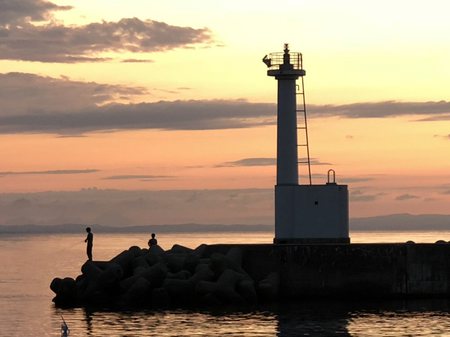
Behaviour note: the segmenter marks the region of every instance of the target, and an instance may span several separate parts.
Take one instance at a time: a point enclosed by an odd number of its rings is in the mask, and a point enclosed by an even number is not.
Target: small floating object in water
[[[65,337],[69,336],[70,329],[69,328],[62,315],[61,317],[63,321],[61,324],[61,337]]]

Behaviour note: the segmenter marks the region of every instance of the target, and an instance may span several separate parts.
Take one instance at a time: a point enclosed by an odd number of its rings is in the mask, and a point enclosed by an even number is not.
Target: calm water
[[[327,302],[304,302],[293,305],[281,305],[249,311],[193,312],[180,310],[159,312],[150,311],[128,312],[89,312],[79,308],[67,310],[56,309],[51,301],[53,294],[48,287],[53,277],[78,276],[85,259],[84,233],[78,235],[52,235],[0,236],[0,336],[60,336],[59,329],[62,314],[68,323],[72,336],[248,336],[430,336],[450,336],[450,303],[444,300],[426,301],[351,303]],[[194,248],[203,243],[271,243],[273,233],[219,233],[213,234],[198,233],[194,234],[162,234],[157,237],[163,249],[169,249],[175,243]],[[145,248],[148,238],[140,234],[97,234],[94,243],[94,259],[108,260],[134,244]],[[352,233],[352,242],[404,242],[408,240],[419,242],[434,242],[439,239],[450,240],[450,232],[430,232],[368,233]]]

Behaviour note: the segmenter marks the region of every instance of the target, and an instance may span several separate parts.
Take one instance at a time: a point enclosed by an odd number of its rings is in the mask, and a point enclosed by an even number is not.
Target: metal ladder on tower
[[[305,96],[304,83],[304,78],[305,77],[301,76],[301,84],[297,85],[297,89],[296,93],[297,97],[297,106],[296,110],[297,118],[297,143],[298,149],[303,148],[307,151],[298,151],[303,154],[299,158],[298,162],[299,166],[302,165],[307,165],[308,171],[309,184],[312,185],[311,164],[309,145],[308,129],[307,124],[307,117]],[[299,169],[300,172],[300,166]]]

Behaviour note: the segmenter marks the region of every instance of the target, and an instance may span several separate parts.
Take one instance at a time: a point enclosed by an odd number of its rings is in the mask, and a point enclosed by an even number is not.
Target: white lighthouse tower
[[[338,185],[335,181],[335,175],[333,170],[328,170],[328,181],[322,185],[313,185],[311,178],[309,148],[303,78],[306,74],[302,63],[302,54],[289,51],[288,44],[285,44],[284,53],[272,53],[264,57],[263,61],[268,67],[267,75],[275,77],[278,84],[277,113],[277,174],[275,190],[275,234],[274,243],[349,243],[348,196],[348,190],[347,185]],[[307,164],[309,180],[308,184],[299,184],[299,171],[298,151],[299,147],[305,148],[305,158],[300,162]],[[302,113],[304,118],[302,125],[297,127],[297,113]],[[302,131],[305,141],[299,144],[297,134]],[[297,96],[302,97],[302,103],[300,108],[297,107]],[[296,81],[300,76],[302,85],[297,86]]]

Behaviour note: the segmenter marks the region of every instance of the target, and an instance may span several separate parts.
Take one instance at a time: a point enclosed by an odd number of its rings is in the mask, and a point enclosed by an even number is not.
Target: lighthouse
[[[275,191],[275,234],[274,243],[280,244],[291,243],[349,243],[348,186],[337,184],[334,170],[329,169],[327,180],[324,184],[312,184],[311,168],[303,77],[307,74],[303,68],[302,53],[290,52],[288,44],[284,44],[284,52],[267,54],[262,60],[268,68],[267,75],[273,77],[277,80],[277,169]],[[307,171],[302,173],[309,178],[306,183],[299,181],[299,163],[304,164]],[[304,150],[302,160],[298,160],[298,153],[300,148]],[[300,77],[301,85],[296,84]],[[300,117],[303,123],[297,123]],[[297,96],[302,99],[297,103]],[[298,141],[301,133],[301,142]]]

